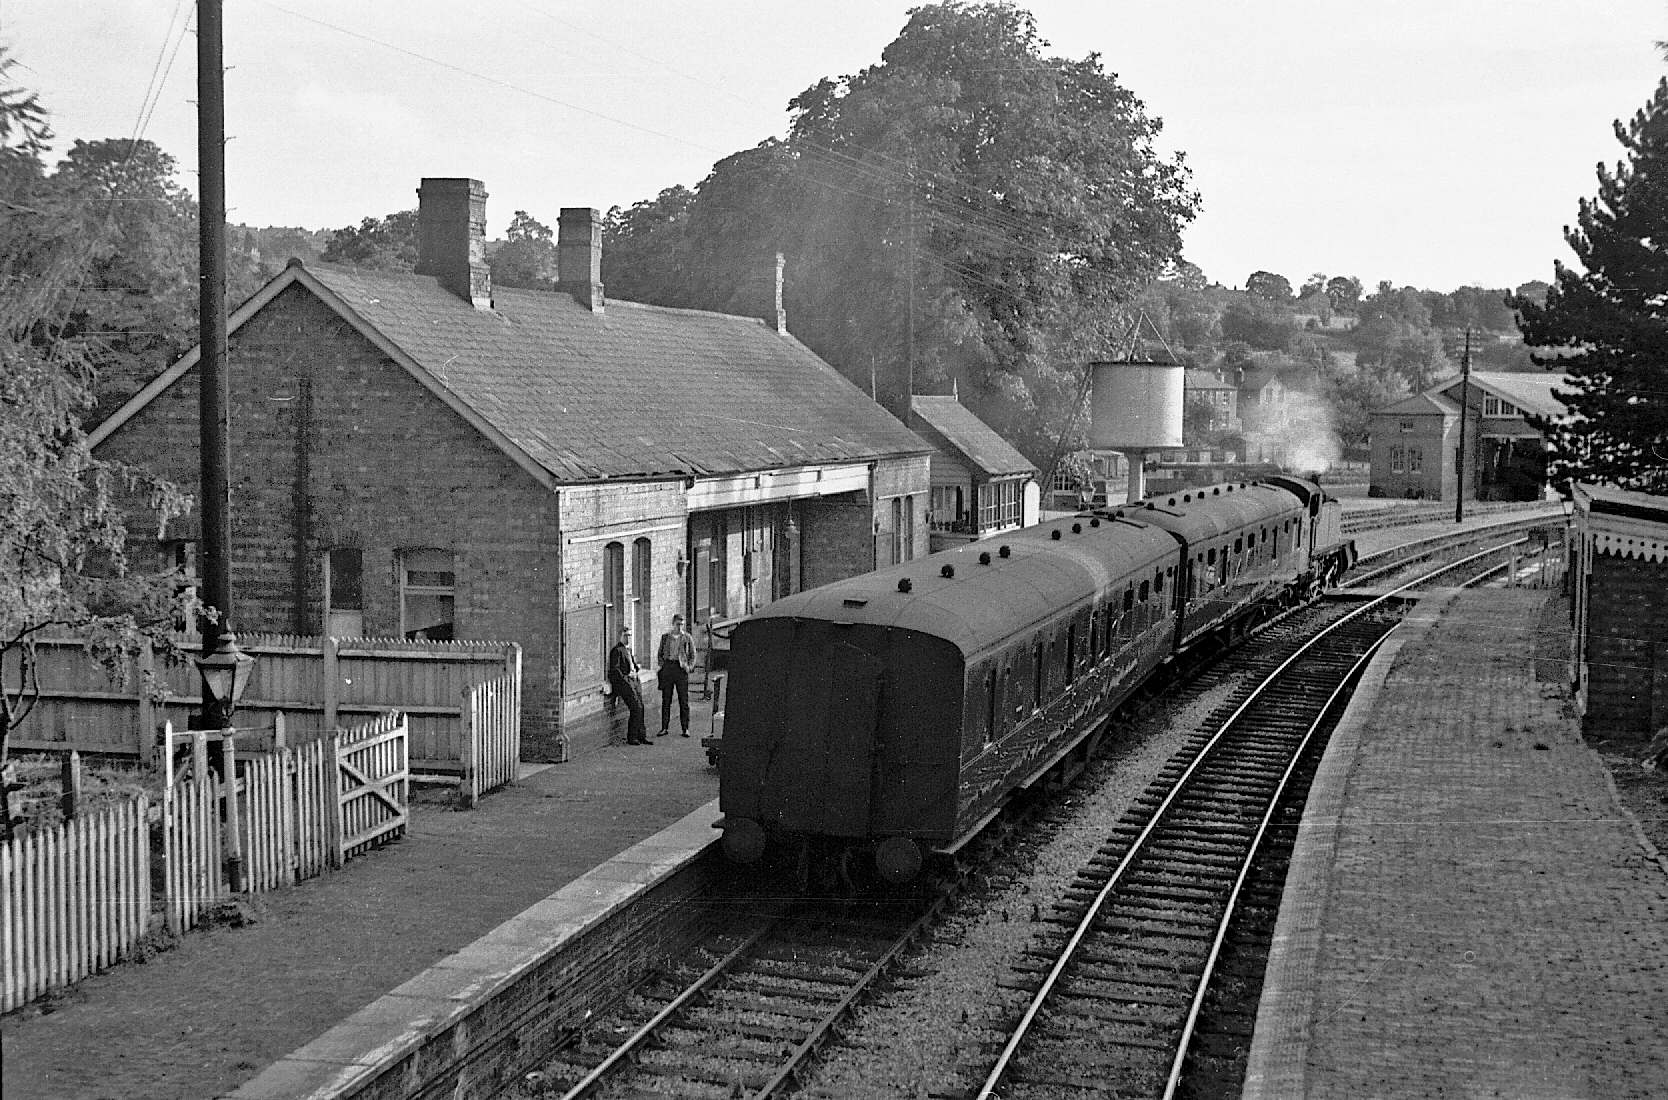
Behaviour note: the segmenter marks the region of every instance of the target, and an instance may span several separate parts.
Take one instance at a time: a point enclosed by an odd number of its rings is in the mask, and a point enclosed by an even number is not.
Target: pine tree
[[[1548,436],[1551,479],[1606,482],[1644,491],[1668,492],[1668,81],[1663,80],[1648,103],[1629,122],[1613,124],[1627,155],[1614,169],[1598,166],[1598,196],[1580,201],[1577,227],[1565,229],[1565,238],[1586,271],[1556,265],[1556,280],[1542,305],[1520,295],[1510,300],[1527,344],[1541,350],[1534,362],[1569,375],[1571,387],[1557,390],[1572,414],[1565,422],[1537,424]]]

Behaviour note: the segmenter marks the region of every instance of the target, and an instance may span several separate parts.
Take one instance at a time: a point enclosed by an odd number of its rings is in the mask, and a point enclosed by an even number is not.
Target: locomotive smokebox
[[[1091,420],[1089,440],[1090,448],[1123,452],[1130,461],[1129,501],[1137,501],[1144,493],[1143,454],[1149,450],[1182,446],[1185,368],[1180,364],[1116,360],[1091,363]]]

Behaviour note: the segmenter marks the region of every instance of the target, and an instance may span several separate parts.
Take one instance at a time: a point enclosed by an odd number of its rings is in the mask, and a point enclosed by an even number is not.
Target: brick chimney
[[[787,334],[787,326],[783,295],[785,260],[781,251],[765,255],[755,268],[749,287],[744,289],[747,302],[747,313],[761,317],[776,333]]]
[[[602,226],[597,211],[592,208],[561,208],[558,221],[558,273],[557,290],[569,293],[584,307],[594,312],[602,312],[604,308],[604,288],[601,280]]]
[[[464,178],[423,178],[417,193],[419,198],[417,274],[434,275],[444,287],[479,309],[490,309],[492,304],[490,272],[485,259],[485,204],[488,196],[481,181]]]

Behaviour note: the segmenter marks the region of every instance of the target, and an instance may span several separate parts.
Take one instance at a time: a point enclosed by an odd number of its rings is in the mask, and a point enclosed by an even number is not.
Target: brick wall
[[[1590,736],[1630,736],[1643,738],[1668,725],[1668,564],[1594,553],[1590,567],[1585,661],[1587,665],[1585,731]]]
[[[677,562],[687,543],[686,495],[681,480],[619,483],[563,489],[560,522],[564,534],[563,581],[568,652],[565,689],[560,708],[571,751],[583,751],[622,737],[625,708],[609,713],[601,690],[606,668],[603,658],[615,639],[604,637],[603,616],[597,612],[605,597],[604,563],[610,544],[619,543],[623,560],[626,603],[620,614],[638,632],[635,641],[643,667],[646,705],[652,693],[653,652],[660,634],[666,630],[671,616],[685,609],[685,578],[678,575]],[[634,545],[642,538],[648,541],[650,572],[647,599],[648,630],[632,620],[632,599],[646,597],[637,591],[633,562]]]
[[[330,547],[357,547],[363,554],[364,630],[372,636],[400,633],[398,554],[405,548],[437,548],[453,554],[456,636],[518,642],[524,647],[524,757],[546,759],[554,750],[555,730],[549,719],[559,653],[560,569],[557,498],[304,289],[293,286],[240,329],[230,341],[234,624],[238,630],[319,634],[323,629],[323,562]],[[119,429],[97,449],[100,456],[143,465],[191,489],[197,484],[197,374],[192,370]]]

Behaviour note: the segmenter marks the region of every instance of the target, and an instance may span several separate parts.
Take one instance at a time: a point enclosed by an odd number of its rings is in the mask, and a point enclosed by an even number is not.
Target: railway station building
[[[649,677],[657,638],[677,611],[703,640],[707,626],[747,614],[776,597],[928,553],[929,445],[789,334],[781,302],[782,261],[760,278],[757,307],[746,317],[607,300],[601,281],[601,221],[591,208],[561,211],[558,282],[549,290],[493,288],[485,259],[485,188],[475,179],[424,179],[419,190],[419,259],[414,274],[293,261],[230,316],[234,626],[240,631],[514,641],[523,647],[523,757],[554,760],[563,740],[577,750],[606,737],[602,691],[607,653],[622,626],[633,627],[636,656]],[[98,455],[139,465],[186,487],[197,484],[197,349],[153,379],[89,435]],[[140,552],[171,563],[195,560],[192,517]]]
[[[1541,499],[1547,492],[1544,438],[1527,417],[1558,418],[1567,411],[1552,391],[1569,383],[1562,375],[1537,372],[1471,372],[1468,395],[1463,381],[1457,377],[1374,413],[1370,430],[1370,483],[1374,496],[1455,500],[1462,396],[1466,399],[1465,429],[1464,496],[1466,500],[1521,501]]]
[[[1039,522],[1041,500],[1037,469],[1029,460],[953,396],[913,396],[912,400],[910,425],[933,449],[931,457],[930,547],[934,551]]]
[[[1575,486],[1574,560],[1571,567],[1575,645],[1571,676],[1587,736],[1647,740],[1668,732],[1668,497],[1586,484]]]

